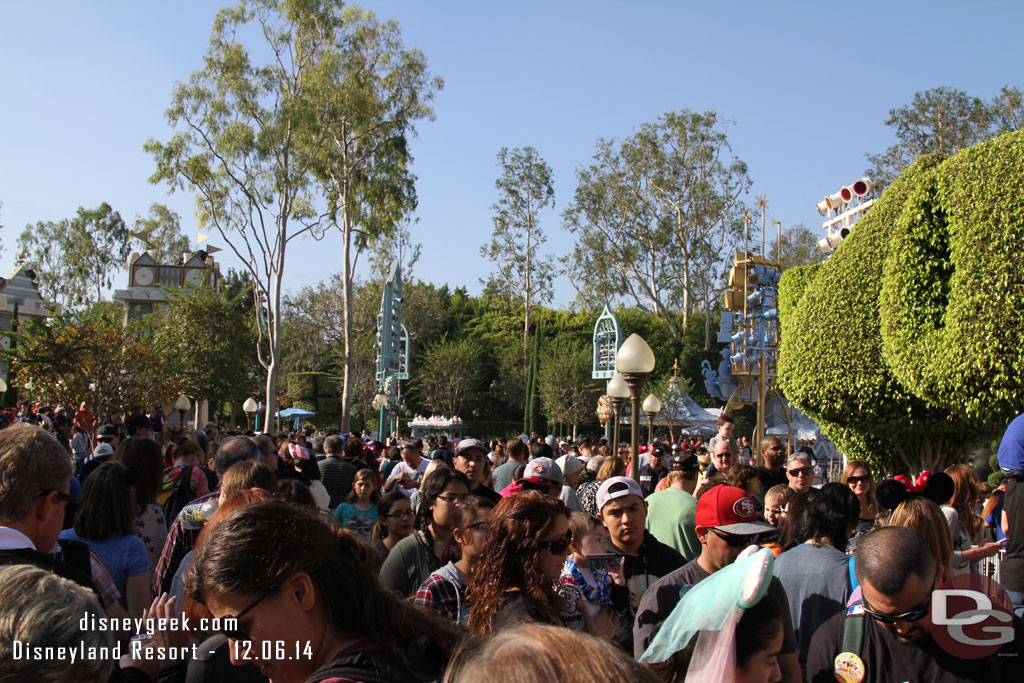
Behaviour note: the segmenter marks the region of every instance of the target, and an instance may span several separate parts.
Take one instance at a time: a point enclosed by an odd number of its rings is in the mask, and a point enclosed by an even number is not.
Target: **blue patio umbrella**
[[[299,429],[304,418],[313,416],[317,413],[298,407],[292,407],[278,412],[278,417],[289,418],[294,418],[294,429]]]

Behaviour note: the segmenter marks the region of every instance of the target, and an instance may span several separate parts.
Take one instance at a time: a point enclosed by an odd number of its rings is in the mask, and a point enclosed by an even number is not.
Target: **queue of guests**
[[[51,680],[266,681],[303,683],[317,681],[562,681],[830,681],[852,671],[862,680],[1010,680],[1024,651],[1024,623],[1014,616],[1015,639],[974,662],[936,646],[927,607],[933,589],[1003,549],[1004,541],[981,542],[984,526],[973,471],[960,465],[913,482],[875,481],[866,463],[850,461],[840,481],[817,487],[811,459],[770,437],[760,444],[761,468],[741,461],[738,443],[726,436],[694,450],[653,443],[634,478],[627,458],[586,440],[565,454],[544,440],[491,443],[466,438],[427,453],[415,442],[370,447],[360,439],[222,435],[214,442],[186,438],[165,454],[145,437],[133,437],[73,468],[69,453],[42,430],[26,424],[0,430],[0,674]],[[159,618],[118,662],[100,659],[81,667],[55,657],[31,660],[14,658],[14,641],[112,648],[135,633],[81,627],[83,616]],[[1012,524],[1024,513],[1019,482],[1011,480],[1002,502]],[[206,630],[176,628],[173,616],[213,624]],[[856,628],[858,646],[851,652],[846,635]]]

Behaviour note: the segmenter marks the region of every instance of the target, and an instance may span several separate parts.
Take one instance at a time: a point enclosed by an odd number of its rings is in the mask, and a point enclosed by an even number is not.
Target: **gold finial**
[[[674,362],[673,371],[673,375],[674,377],[678,377],[679,367],[679,361],[677,357]]]

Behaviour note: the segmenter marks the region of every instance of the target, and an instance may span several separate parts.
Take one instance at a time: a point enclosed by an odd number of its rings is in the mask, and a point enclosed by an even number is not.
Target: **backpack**
[[[163,509],[164,517],[169,527],[181,510],[195,499],[196,497],[192,489],[191,480],[192,465],[186,465],[181,471],[181,473],[170,494],[163,504]]]

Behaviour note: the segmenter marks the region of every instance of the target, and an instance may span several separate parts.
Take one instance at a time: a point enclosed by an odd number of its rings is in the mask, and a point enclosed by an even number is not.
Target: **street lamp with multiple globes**
[[[650,347],[640,335],[634,333],[623,343],[616,356],[616,366],[619,372],[628,388],[628,395],[631,401],[632,441],[632,476],[639,483],[639,435],[638,428],[640,409],[640,392],[648,377],[655,367],[655,356]]]
[[[185,413],[191,409],[191,404],[189,398],[183,394],[176,399],[174,406],[175,410],[179,412],[179,421],[182,435],[185,433]]]
[[[252,417],[258,410],[258,404],[253,397],[249,397],[243,404],[243,410],[247,416],[247,426],[250,431],[252,429],[251,422]]]
[[[609,397],[613,413],[614,422],[612,452],[617,456],[619,445],[619,434],[621,414],[621,410],[625,402],[629,397],[629,389],[624,378],[621,374],[617,373],[609,382],[607,386],[607,394]]]
[[[642,405],[642,409],[648,417],[649,421],[649,443],[653,443],[653,422],[657,414],[661,412],[662,406],[660,399],[652,392],[644,401]]]

